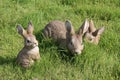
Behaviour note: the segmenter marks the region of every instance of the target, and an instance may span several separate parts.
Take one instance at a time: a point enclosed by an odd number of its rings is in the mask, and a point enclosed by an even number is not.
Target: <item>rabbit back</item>
[[[66,33],[67,31],[66,30],[65,23],[61,21],[55,20],[56,21],[49,22],[45,27],[43,31],[43,32],[46,38],[47,37],[51,38],[56,41],[60,44],[66,44]]]
[[[54,21],[53,21],[47,24],[44,29],[43,31],[45,36],[48,37],[53,37],[51,38],[58,40],[56,39],[62,38],[66,38],[66,34],[65,36],[66,32],[65,23],[60,21],[56,21],[58,20]]]

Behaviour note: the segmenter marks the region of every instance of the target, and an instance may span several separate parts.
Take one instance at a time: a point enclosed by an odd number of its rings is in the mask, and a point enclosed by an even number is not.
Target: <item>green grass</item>
[[[120,80],[120,0],[0,0],[0,80],[32,80],[36,79],[41,80]],[[95,25],[96,27],[105,26],[105,31],[102,36],[99,45],[95,45],[88,43],[85,42],[85,48],[82,54],[74,57],[71,57],[64,54],[66,52],[67,54],[67,51],[60,51],[53,41],[44,39],[41,35],[42,34],[41,32],[45,25],[50,21],[55,20],[59,20],[64,21],[68,19],[71,20],[71,21],[75,28],[77,30],[82,23],[85,19],[85,18],[92,19],[95,21]],[[23,46],[23,38],[17,33],[16,26],[17,24],[21,24],[25,29],[30,19],[32,22],[35,28],[34,34],[37,36],[37,40],[39,41],[40,52],[41,56],[41,60],[35,63],[35,65],[28,69],[21,68],[21,67],[15,64],[15,59],[18,53],[21,49]]]

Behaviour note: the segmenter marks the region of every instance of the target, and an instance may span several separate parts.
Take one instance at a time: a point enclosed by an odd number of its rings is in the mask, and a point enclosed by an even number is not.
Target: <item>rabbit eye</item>
[[[73,45],[72,41],[71,40],[70,44]]]
[[[27,43],[30,43],[32,41],[28,40],[27,39]]]
[[[91,41],[92,41],[92,38],[88,39]]]

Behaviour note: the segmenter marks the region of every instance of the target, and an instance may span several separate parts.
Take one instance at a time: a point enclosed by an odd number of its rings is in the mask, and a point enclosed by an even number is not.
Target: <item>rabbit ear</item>
[[[90,32],[94,32],[96,29],[94,25],[94,24],[93,20],[90,20],[89,25],[89,30]]]
[[[102,27],[98,29],[98,34],[102,34],[104,32],[105,28],[103,27]]]
[[[84,35],[84,33],[88,31],[89,25],[89,23],[87,19],[86,19],[82,25],[81,26],[78,32],[78,34],[79,34],[82,35],[80,34]]]
[[[27,35],[26,34],[26,31],[23,29],[21,25],[17,25],[17,29],[19,34],[23,36]]]
[[[95,36],[102,34],[104,31],[104,27],[102,27],[96,30],[96,31],[92,33],[94,37]]]
[[[67,20],[65,23],[66,28],[68,33],[73,34],[75,34],[75,32],[72,25],[70,21]]]
[[[28,27],[27,30],[28,34],[32,34],[34,30],[34,28],[31,21],[28,23]]]

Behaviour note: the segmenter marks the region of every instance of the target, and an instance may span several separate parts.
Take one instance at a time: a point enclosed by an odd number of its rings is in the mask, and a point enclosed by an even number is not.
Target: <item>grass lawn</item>
[[[0,0],[0,80],[120,80],[120,0]],[[97,28],[103,26],[105,26],[105,31],[102,36],[100,42],[97,46],[93,44],[85,42],[84,41],[85,48],[82,54],[77,56],[71,57],[63,54],[68,51],[65,51],[67,50],[61,51],[52,40],[49,40],[43,39],[42,35],[42,31],[45,26],[49,21],[56,20],[62,20],[60,21],[70,20],[76,30],[79,28],[82,23],[86,18],[91,19],[93,19],[94,23]],[[30,20],[31,20],[33,24],[35,29],[34,33],[36,36],[39,43],[40,52],[41,56],[41,60],[35,63],[35,65],[28,69],[21,68],[21,67],[15,64],[15,60],[18,53],[22,48],[24,46],[23,43],[23,38],[17,33],[16,26],[17,24],[21,24],[24,28],[26,28],[29,21]]]

